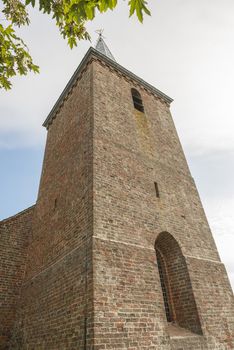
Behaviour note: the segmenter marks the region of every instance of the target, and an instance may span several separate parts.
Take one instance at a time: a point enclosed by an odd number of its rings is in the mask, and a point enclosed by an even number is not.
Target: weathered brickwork
[[[32,218],[28,219],[26,233],[20,251],[22,262],[13,300],[9,299],[13,306],[13,315],[9,323],[5,322],[6,332],[2,349],[45,350],[154,350],[234,350],[232,321],[233,313],[233,297],[224,266],[220,261],[195,185],[188,168],[170,113],[168,100],[93,50],[88,54],[47,120],[48,135],[38,197]],[[154,244],[164,256],[171,306],[173,310],[175,323],[171,325],[167,322]],[[134,109],[131,92],[132,87],[140,92],[144,107],[144,113]],[[17,227],[10,242],[19,241],[23,231],[19,231]],[[155,181],[158,186],[158,193],[155,192]]]
[[[22,349],[81,349],[89,345],[89,339],[91,335],[92,287],[92,248],[92,148],[92,83],[92,67],[88,66],[80,77],[78,83],[64,102],[53,123],[49,129],[39,193],[34,215],[33,233],[28,252],[28,261],[19,312],[19,321],[16,327],[16,341],[12,346],[13,350],[20,339]]]
[[[15,321],[17,304],[18,304],[24,276],[26,262],[26,258],[29,238],[31,231],[32,218],[34,207],[32,207],[14,216],[0,222],[0,349],[8,349],[13,326]]]
[[[94,251],[94,322],[95,343],[98,339],[99,349],[197,349],[234,349],[232,321],[233,314],[232,292],[218,255],[196,188],[190,174],[170,113],[168,105],[151,93],[100,62],[95,62],[94,67]],[[154,247],[156,239],[163,232],[169,232],[178,243],[184,256],[182,264],[187,264],[191,284],[188,277],[182,277],[179,294],[187,287],[190,291],[190,297],[184,301],[190,303],[190,309],[186,306],[187,312],[188,328],[204,335],[169,336],[157,267]],[[132,101],[131,90],[132,86],[140,92],[144,104],[145,114],[135,110]],[[159,198],[156,197],[154,182],[158,184]],[[182,271],[177,263],[178,275]]]

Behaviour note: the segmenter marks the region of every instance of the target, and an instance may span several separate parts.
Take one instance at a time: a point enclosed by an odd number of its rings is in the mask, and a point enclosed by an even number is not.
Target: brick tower
[[[234,349],[232,321],[233,315],[233,296],[224,266],[220,261],[195,185],[188,168],[170,113],[170,98],[121,66],[116,63],[100,34],[96,49],[90,48],[44,123],[48,133],[40,186],[36,205],[21,213],[0,223],[1,235],[1,283],[0,344],[0,349],[55,350],[154,350],[225,350]]]

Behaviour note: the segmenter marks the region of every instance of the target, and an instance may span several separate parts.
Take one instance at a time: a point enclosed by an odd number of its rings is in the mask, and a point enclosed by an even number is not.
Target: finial
[[[104,29],[99,29],[95,31],[98,35],[99,33],[99,37],[106,38],[102,35],[104,31]]]

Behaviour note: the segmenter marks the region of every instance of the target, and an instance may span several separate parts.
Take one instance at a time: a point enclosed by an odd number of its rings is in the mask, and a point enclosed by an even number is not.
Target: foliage
[[[35,7],[36,3],[35,0],[25,0],[25,4],[19,0],[3,0],[3,6],[2,13],[9,24],[5,27],[0,23],[0,88],[11,89],[11,84],[10,79],[17,74],[26,75],[28,71],[39,72],[39,67],[33,63],[33,61],[24,42],[16,34],[13,26],[21,26],[28,25],[30,21],[27,10],[28,5]],[[77,45],[78,40],[89,39],[91,38],[85,27],[85,23],[90,20],[93,20],[97,11],[101,13],[114,9],[117,5],[117,0],[39,0],[39,10],[46,14],[51,14],[55,20],[61,34],[67,40],[70,47],[72,48]],[[140,22],[143,22],[143,14],[151,15],[145,0],[129,0],[130,16],[136,14]]]
[[[10,78],[16,75],[17,73],[21,75],[26,75],[28,71],[39,72],[39,67],[32,63],[32,59],[28,51],[26,46],[22,40],[16,36],[14,30],[10,24],[6,29],[0,24],[0,87],[6,89],[6,90],[11,88]]]

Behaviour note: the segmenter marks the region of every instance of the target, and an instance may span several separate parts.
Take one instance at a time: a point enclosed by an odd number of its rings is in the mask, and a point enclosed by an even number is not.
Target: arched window
[[[158,269],[162,291],[165,311],[167,320],[169,322],[173,322],[182,328],[186,328],[191,331],[198,334],[202,334],[201,326],[193,292],[189,274],[186,262],[179,245],[172,235],[167,232],[161,232],[156,241],[155,246]]]
[[[141,96],[140,94],[136,89],[132,88],[131,90],[132,96],[134,107],[136,109],[144,113],[144,108]]]

